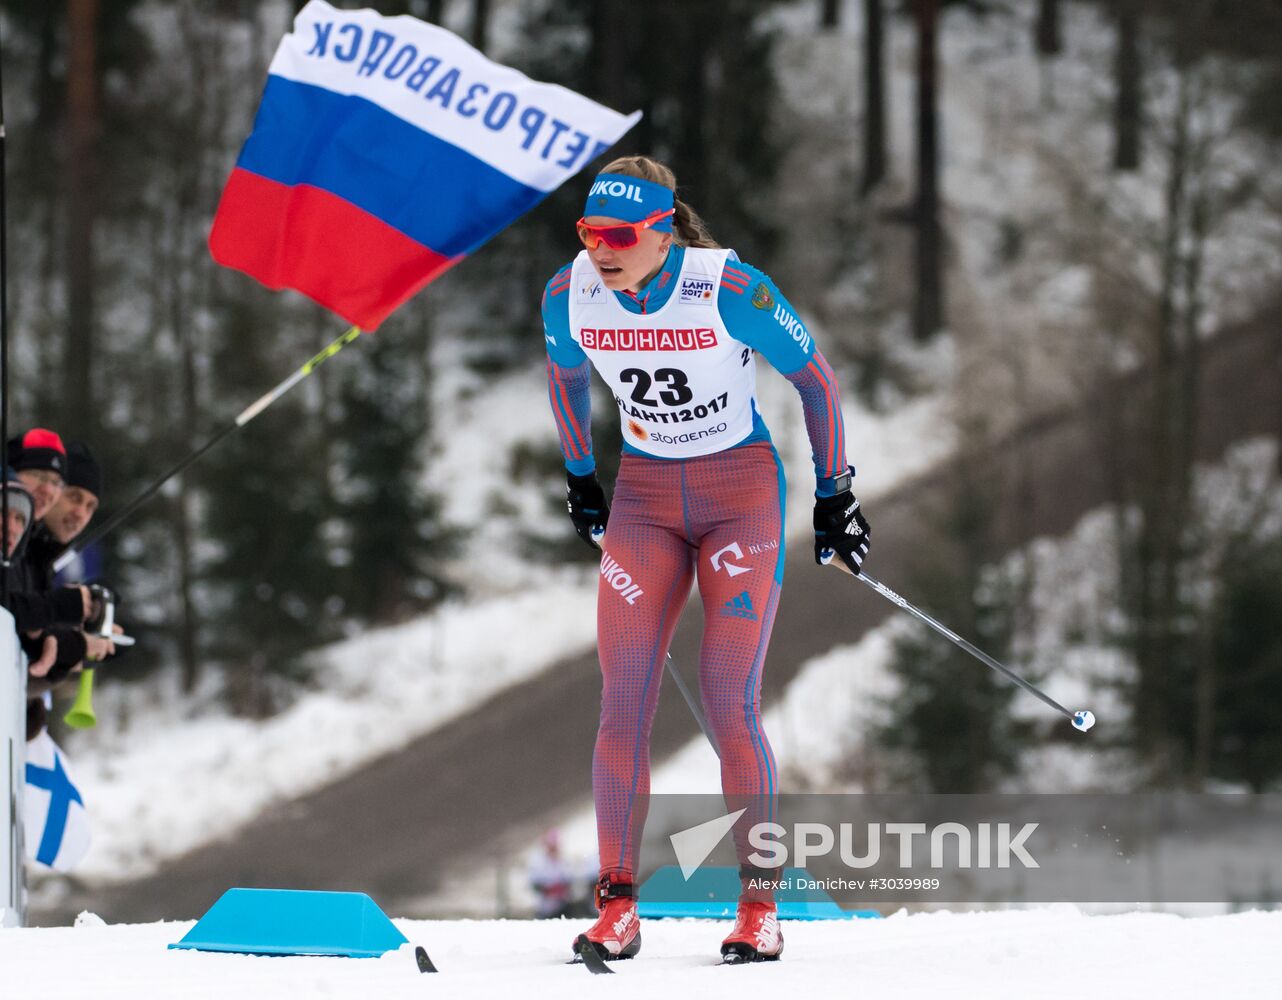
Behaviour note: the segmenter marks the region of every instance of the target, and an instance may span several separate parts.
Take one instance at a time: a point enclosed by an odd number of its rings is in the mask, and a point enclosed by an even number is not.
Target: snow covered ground
[[[1282,933],[1282,912],[1252,912],[1207,918],[1185,918],[1158,912],[1089,917],[1070,905],[1049,908],[980,913],[896,914],[884,920],[785,924],[786,949],[782,961],[745,968],[717,967],[718,946],[729,925],[706,921],[646,921],[642,953],[606,982],[562,962],[578,924],[562,921],[395,921],[408,939],[427,948],[441,973],[426,979],[417,972],[410,945],[377,959],[273,958],[166,950],[191,927],[188,923],[107,926],[88,915],[74,928],[0,930],[0,961],[6,997],[39,995],[43,1000],[223,998],[274,1000],[279,997],[479,998],[600,996],[605,982],[612,998],[698,995],[703,1000],[741,1000],[748,988],[773,996],[853,996],[963,1000],[1014,997],[1079,998],[1085,995],[1169,1000],[1276,996],[1282,988],[1277,942]]]

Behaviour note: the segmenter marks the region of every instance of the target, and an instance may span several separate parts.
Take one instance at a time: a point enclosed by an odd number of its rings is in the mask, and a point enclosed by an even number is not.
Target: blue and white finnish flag
[[[68,769],[65,756],[46,731],[26,745],[26,766],[23,811],[26,852],[30,859],[59,871],[70,871],[85,857],[90,844],[89,824],[82,797]]]

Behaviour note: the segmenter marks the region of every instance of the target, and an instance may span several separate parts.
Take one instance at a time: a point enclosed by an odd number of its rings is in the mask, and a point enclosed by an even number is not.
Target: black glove
[[[820,566],[831,560],[833,553],[840,557],[853,574],[858,575],[863,561],[870,548],[870,528],[850,488],[829,497],[816,497],[813,519],[815,534],[815,559]]]
[[[595,549],[599,547],[596,537],[604,534],[609,514],[609,507],[603,490],[595,473],[585,476],[567,475],[567,508],[576,531],[583,540]]]

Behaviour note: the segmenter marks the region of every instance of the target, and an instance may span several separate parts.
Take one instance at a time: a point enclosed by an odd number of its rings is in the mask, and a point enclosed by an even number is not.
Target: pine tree
[[[226,666],[230,704],[240,713],[259,717],[280,707],[281,679],[296,680],[303,676],[302,653],[339,635],[335,596],[340,589],[339,572],[324,528],[336,510],[329,492],[322,427],[305,394],[293,394],[275,403],[269,412],[236,431],[195,469],[207,498],[203,527],[216,552],[204,562],[202,591],[207,623],[204,633],[208,655]],[[287,349],[264,338],[261,331],[281,328],[279,308],[275,324],[261,308],[226,302],[219,349],[212,360],[222,390],[261,384],[262,372],[277,369],[272,356]]]
[[[430,402],[421,346],[404,328],[412,323],[393,321],[364,343],[360,363],[341,369],[339,397],[343,445],[339,450],[339,515],[345,524],[344,567],[340,575],[346,614],[377,622],[394,621],[439,599],[449,588],[434,562],[451,550],[453,537],[441,524],[438,500],[422,488],[424,447],[430,431]]]
[[[877,733],[880,742],[899,757],[898,779],[917,790],[941,793],[989,792],[1018,768],[1019,754],[1031,727],[1011,715],[1011,704],[1018,689],[925,626],[915,622],[895,643],[891,668],[899,683],[899,692],[889,705],[889,718]],[[937,534],[954,542],[952,547],[931,545],[909,576],[915,603],[1001,661],[1009,657],[1017,589],[1015,581],[984,579],[982,567],[996,555],[992,542],[994,491],[971,478],[963,468],[953,484],[948,508]]]
[[[1228,781],[1245,783],[1256,793],[1275,787],[1282,775],[1282,733],[1277,724],[1277,707],[1282,701],[1282,534],[1256,539],[1245,538],[1230,546],[1220,567],[1220,592],[1210,615],[1211,653],[1216,681],[1211,771],[1214,776]]]

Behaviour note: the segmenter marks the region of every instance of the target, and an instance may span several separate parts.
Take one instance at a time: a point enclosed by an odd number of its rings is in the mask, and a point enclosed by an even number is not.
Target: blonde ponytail
[[[698,248],[716,248],[720,246],[711,235],[701,217],[686,203],[678,198],[674,202],[675,211],[673,218],[676,241],[679,245]]]

